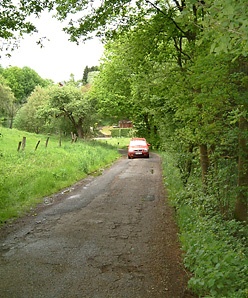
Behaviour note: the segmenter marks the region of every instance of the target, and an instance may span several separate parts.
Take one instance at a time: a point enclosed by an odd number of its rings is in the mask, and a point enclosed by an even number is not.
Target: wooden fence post
[[[21,147],[22,142],[21,141],[18,143],[18,147],[17,151],[19,152]]]
[[[36,145],[35,150],[36,151],[40,143],[40,140],[39,140]]]
[[[22,144],[22,150],[24,150],[26,145],[26,137],[23,137]]]
[[[45,147],[47,148],[49,140],[49,136],[46,141]]]
[[[74,134],[74,139],[73,137],[75,143],[77,140],[77,136],[78,135]]]

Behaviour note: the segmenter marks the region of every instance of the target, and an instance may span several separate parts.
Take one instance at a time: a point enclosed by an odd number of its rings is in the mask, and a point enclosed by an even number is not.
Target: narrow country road
[[[186,290],[188,276],[182,264],[177,236],[178,231],[173,218],[173,211],[168,205],[162,179],[161,160],[157,155],[151,154],[150,159],[139,159],[129,160],[124,157],[120,159],[110,168],[104,171],[101,176],[87,178],[65,191],[45,199],[43,204],[26,217],[18,220],[13,224],[0,230],[0,298],[72,298],[76,297],[99,298],[154,298],[158,297],[169,298],[190,297]]]

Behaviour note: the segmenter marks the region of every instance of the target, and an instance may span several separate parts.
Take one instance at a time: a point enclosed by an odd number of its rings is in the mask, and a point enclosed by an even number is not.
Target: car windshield
[[[146,146],[146,142],[142,140],[137,140],[133,141],[130,141],[130,146]]]

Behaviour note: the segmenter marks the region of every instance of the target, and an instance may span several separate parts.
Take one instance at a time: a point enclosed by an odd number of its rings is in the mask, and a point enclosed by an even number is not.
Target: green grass
[[[131,138],[121,137],[119,138],[113,138],[99,139],[99,142],[101,142],[112,146],[117,148],[118,149],[123,149],[127,148],[128,145]]]
[[[116,147],[102,142],[92,141],[79,141],[72,144],[70,140],[62,140],[62,144],[60,147],[58,137],[50,137],[47,148],[45,144],[48,136],[33,134],[12,129],[12,130],[0,127],[0,220],[0,224],[10,219],[20,216],[42,201],[42,198],[69,186],[90,174],[110,164],[119,157]],[[17,151],[18,144],[25,135],[26,139],[26,146],[24,150]],[[40,143],[38,149],[34,150],[39,139]]]

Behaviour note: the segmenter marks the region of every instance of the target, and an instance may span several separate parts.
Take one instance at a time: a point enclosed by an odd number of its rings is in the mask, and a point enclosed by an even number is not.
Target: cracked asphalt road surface
[[[65,298],[81,297],[94,298],[138,298],[159,297],[168,298],[191,297],[186,290],[188,276],[182,264],[180,248],[178,242],[177,229],[173,215],[173,210],[169,207],[164,190],[160,157],[152,153],[150,159],[139,159],[129,160],[123,157],[103,172],[101,176],[84,179],[70,188],[64,191],[44,199],[44,203],[40,205],[28,215],[5,227],[0,230],[0,297],[22,298]]]

